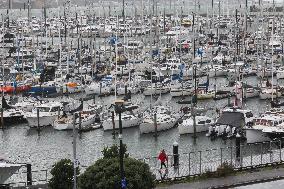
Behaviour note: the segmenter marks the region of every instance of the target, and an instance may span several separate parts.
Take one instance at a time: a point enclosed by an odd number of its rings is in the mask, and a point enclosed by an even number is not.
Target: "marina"
[[[102,157],[102,151],[108,146],[126,144],[129,155],[148,164],[157,181],[165,179],[159,173],[157,156],[163,148],[171,159],[167,179],[204,174],[207,170],[214,171],[226,161],[238,169],[282,162],[282,148],[281,143],[284,136],[284,59],[283,55],[284,11],[284,1],[243,1],[233,2],[229,0],[195,1],[175,1],[143,0],[111,2],[89,2],[89,6],[78,6],[69,1],[63,2],[56,2],[56,6],[41,5],[33,8],[30,1],[13,9],[13,1],[9,0],[7,10],[1,10],[0,33],[0,86],[1,98],[0,125],[0,164],[11,166],[11,178],[1,177],[2,168],[0,165],[0,184],[5,184],[21,182],[21,178],[14,175],[22,166],[29,165],[32,170],[46,170],[45,181],[49,179],[49,171],[55,162],[67,158],[77,163],[83,170]],[[179,150],[177,155],[174,150],[176,145]]]

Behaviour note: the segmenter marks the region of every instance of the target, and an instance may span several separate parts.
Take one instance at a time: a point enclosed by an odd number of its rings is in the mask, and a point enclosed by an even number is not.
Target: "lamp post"
[[[122,189],[125,188],[125,181],[124,168],[123,159],[124,153],[123,149],[122,136],[122,125],[121,114],[123,110],[123,108],[124,100],[116,100],[115,103],[115,110],[117,114],[118,112],[119,116],[119,137],[118,137],[120,141],[119,157],[120,159],[120,169],[121,183],[121,187]]]

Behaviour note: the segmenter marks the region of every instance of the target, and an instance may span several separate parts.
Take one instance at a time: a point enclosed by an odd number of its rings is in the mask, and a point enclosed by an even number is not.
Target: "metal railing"
[[[156,177],[157,180],[180,178],[190,176],[196,176],[201,175],[207,172],[216,172],[218,168],[226,162],[229,165],[236,170],[246,169],[253,168],[262,167],[274,164],[278,164],[282,163],[283,157],[283,152],[281,141],[271,141],[262,143],[242,145],[239,147],[240,151],[239,156],[236,152],[237,150],[237,146],[214,149],[210,149],[202,151],[195,151],[187,153],[174,154],[168,155],[168,168],[165,174],[161,173],[160,163],[157,157],[147,157],[140,160],[146,163],[150,166],[150,169]],[[178,166],[174,166],[174,156],[178,156]]]
[[[6,182],[10,187],[15,187],[15,186],[19,187],[20,186],[24,186],[22,187],[28,186],[27,173],[27,168],[24,166],[21,168],[10,177]],[[47,169],[43,169],[41,170],[33,170],[31,171],[32,177],[32,181],[31,179],[32,185],[44,184],[48,183],[48,182],[51,177],[50,172],[51,171]]]

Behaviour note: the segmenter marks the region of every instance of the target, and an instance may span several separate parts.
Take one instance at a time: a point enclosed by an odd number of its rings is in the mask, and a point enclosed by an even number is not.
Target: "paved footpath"
[[[198,181],[189,183],[176,184],[168,186],[162,187],[158,187],[155,189],[205,189],[212,188],[210,189],[217,188],[231,188],[244,185],[259,183],[271,181],[275,180],[284,179],[284,168],[275,168],[271,169],[263,170],[260,171],[258,170],[254,172],[249,172],[243,173],[239,175],[230,176],[222,178],[212,178],[205,180]]]

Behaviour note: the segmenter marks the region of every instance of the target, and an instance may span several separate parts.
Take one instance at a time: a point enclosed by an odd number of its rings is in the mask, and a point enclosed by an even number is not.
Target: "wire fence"
[[[258,167],[262,167],[274,164],[279,164],[283,162],[284,149],[282,149],[282,144],[280,140],[278,141],[274,141],[261,143],[242,145],[238,147],[236,146],[221,148],[211,149],[200,151],[195,151],[187,153],[173,154],[168,155],[167,169],[160,169],[160,162],[157,157],[147,157],[140,159],[138,159],[148,164],[152,173],[156,176],[156,180],[173,179],[181,178],[191,176],[199,176],[208,172],[216,172],[218,168],[225,163],[237,170],[241,169],[245,169]],[[23,167],[15,173],[7,182],[10,186],[27,186],[27,171],[26,167]],[[44,169],[46,170],[32,170],[32,185],[47,184],[51,177],[50,170]],[[87,167],[85,166],[80,166],[82,173]]]

